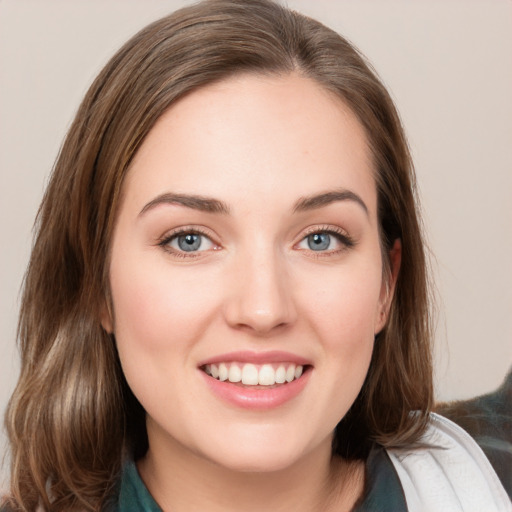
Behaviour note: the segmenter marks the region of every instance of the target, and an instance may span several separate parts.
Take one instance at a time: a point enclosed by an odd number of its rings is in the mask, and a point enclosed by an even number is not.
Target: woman
[[[38,230],[25,285],[20,322],[22,371],[6,417],[12,452],[11,508],[59,510],[260,510],[268,507],[285,510],[399,510],[434,507],[438,498],[406,480],[417,475],[407,462],[418,459],[418,467],[444,443],[466,463],[468,450],[477,461],[467,480],[476,491],[465,507],[494,503],[495,511],[508,506],[506,495],[480,451],[451,424],[429,415],[432,405],[430,326],[425,258],[414,198],[414,176],[403,131],[390,97],[360,55],[344,39],[318,23],[266,1],[216,0],[186,8],[145,28],[114,56],[87,93],[63,146],[39,214]],[[465,499],[450,476],[439,479],[434,482],[455,492],[444,496],[442,506]]]

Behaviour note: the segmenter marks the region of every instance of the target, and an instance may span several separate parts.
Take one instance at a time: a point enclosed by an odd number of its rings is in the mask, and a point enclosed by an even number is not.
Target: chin
[[[269,436],[262,433],[253,431],[253,435],[226,435],[224,439],[210,442],[203,453],[212,462],[229,470],[244,473],[262,473],[277,472],[294,466],[310,449],[306,440],[296,439],[288,432],[287,436],[275,435]]]
[[[218,465],[223,467],[228,470],[240,473],[269,473],[284,470],[294,465],[297,461],[297,453],[270,453],[259,450],[249,450],[239,447],[234,446],[230,449],[236,453],[230,454],[212,454],[210,460]]]

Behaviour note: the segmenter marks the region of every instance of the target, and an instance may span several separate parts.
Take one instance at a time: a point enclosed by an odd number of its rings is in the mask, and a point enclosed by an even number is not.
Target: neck
[[[211,512],[221,511],[225,512],[236,511],[254,512],[263,510],[303,512],[341,510],[350,510],[362,492],[364,481],[364,464],[360,461],[350,463],[339,458],[331,456],[330,440],[302,457],[285,469],[265,472],[243,472],[224,467],[199,456],[174,440],[162,447],[158,442],[158,451],[151,449],[151,438],[149,452],[138,464],[139,472],[150,492],[164,512],[181,512],[187,510],[207,510]]]

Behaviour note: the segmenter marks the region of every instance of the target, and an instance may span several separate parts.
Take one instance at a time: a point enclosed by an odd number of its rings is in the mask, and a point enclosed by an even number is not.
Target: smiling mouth
[[[264,364],[260,365],[249,363],[226,362],[217,364],[207,364],[201,367],[204,372],[211,377],[222,382],[226,381],[235,384],[253,387],[268,387],[287,384],[299,379],[307,368],[302,365],[291,363],[286,363]]]

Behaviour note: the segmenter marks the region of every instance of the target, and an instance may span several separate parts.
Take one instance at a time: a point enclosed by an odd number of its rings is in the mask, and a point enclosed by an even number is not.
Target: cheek
[[[321,418],[325,429],[330,431],[343,418],[354,402],[362,387],[368,371],[374,346],[374,329],[375,313],[378,308],[380,287],[380,266],[370,266],[364,269],[352,266],[332,272],[329,279],[324,280],[322,286],[318,285],[319,281],[310,273],[311,278],[302,291],[302,317],[308,319],[308,327],[313,330],[312,337],[320,342],[318,347],[320,351],[314,375],[317,385],[316,390],[321,389],[315,396],[313,409],[308,417],[303,420],[311,429],[315,427],[315,418]],[[317,291],[313,293],[305,293],[305,289]]]
[[[308,294],[308,300],[304,302],[309,310],[309,316],[316,329],[322,333],[322,339],[336,347],[357,350],[364,340],[373,340],[375,324],[378,317],[380,305],[381,273],[372,266],[358,271],[347,269],[330,276],[316,293]],[[310,283],[309,289],[315,283]]]
[[[357,395],[365,379],[373,352],[375,325],[380,305],[381,274],[379,264],[344,269],[334,273],[315,294],[309,296],[309,301],[304,303],[308,309],[308,317],[317,337],[321,342],[321,348],[324,354],[322,367],[332,378],[333,386],[331,399],[336,401],[340,399],[339,392],[344,397],[340,404],[340,408],[349,407]]]
[[[328,356],[325,360],[333,367],[335,372],[339,370],[338,378],[344,381],[344,385],[350,387],[354,384],[356,389],[361,384],[366,374],[372,354],[374,341],[374,325],[377,302],[374,294],[368,293],[368,289],[356,285],[352,287],[346,286],[342,292],[335,290],[325,296],[326,301],[320,304],[318,310],[313,313],[314,322],[319,334],[319,338],[323,340],[323,348]]]
[[[204,324],[214,307],[211,298],[202,293],[192,272],[173,272],[163,258],[145,258],[135,256],[117,257],[113,255],[110,277],[114,314],[114,334],[123,371],[130,387],[146,410],[156,412],[163,402],[175,401],[174,394],[179,387],[181,373],[191,366],[194,345],[204,330]]]
[[[202,293],[193,272],[173,272],[167,262],[149,258],[147,263],[142,264],[142,258],[127,257],[114,260],[116,264],[111,267],[111,287],[114,312],[114,332],[121,364],[128,383],[146,409],[155,401],[157,395],[161,401],[169,391],[170,378],[178,375],[193,364],[194,348],[207,327],[208,319],[212,317],[216,307],[211,295]],[[155,388],[160,390],[155,394]]]
[[[173,334],[178,333],[185,338],[193,335],[194,329],[198,324],[198,311],[207,311],[212,305],[208,298],[197,284],[198,278],[193,272],[172,272],[165,262],[149,260],[149,264],[140,262],[142,258],[127,257],[117,259],[110,275],[115,322],[114,330],[118,340],[130,340],[148,349],[160,349],[173,344]]]
[[[163,342],[162,331],[178,327],[179,321],[186,312],[187,301],[179,301],[168,291],[172,288],[160,283],[154,284],[155,280],[150,271],[142,271],[136,268],[134,272],[124,273],[118,267],[118,272],[112,275],[111,282],[115,321],[114,330],[118,343],[131,342],[143,346],[147,349],[156,348]]]

